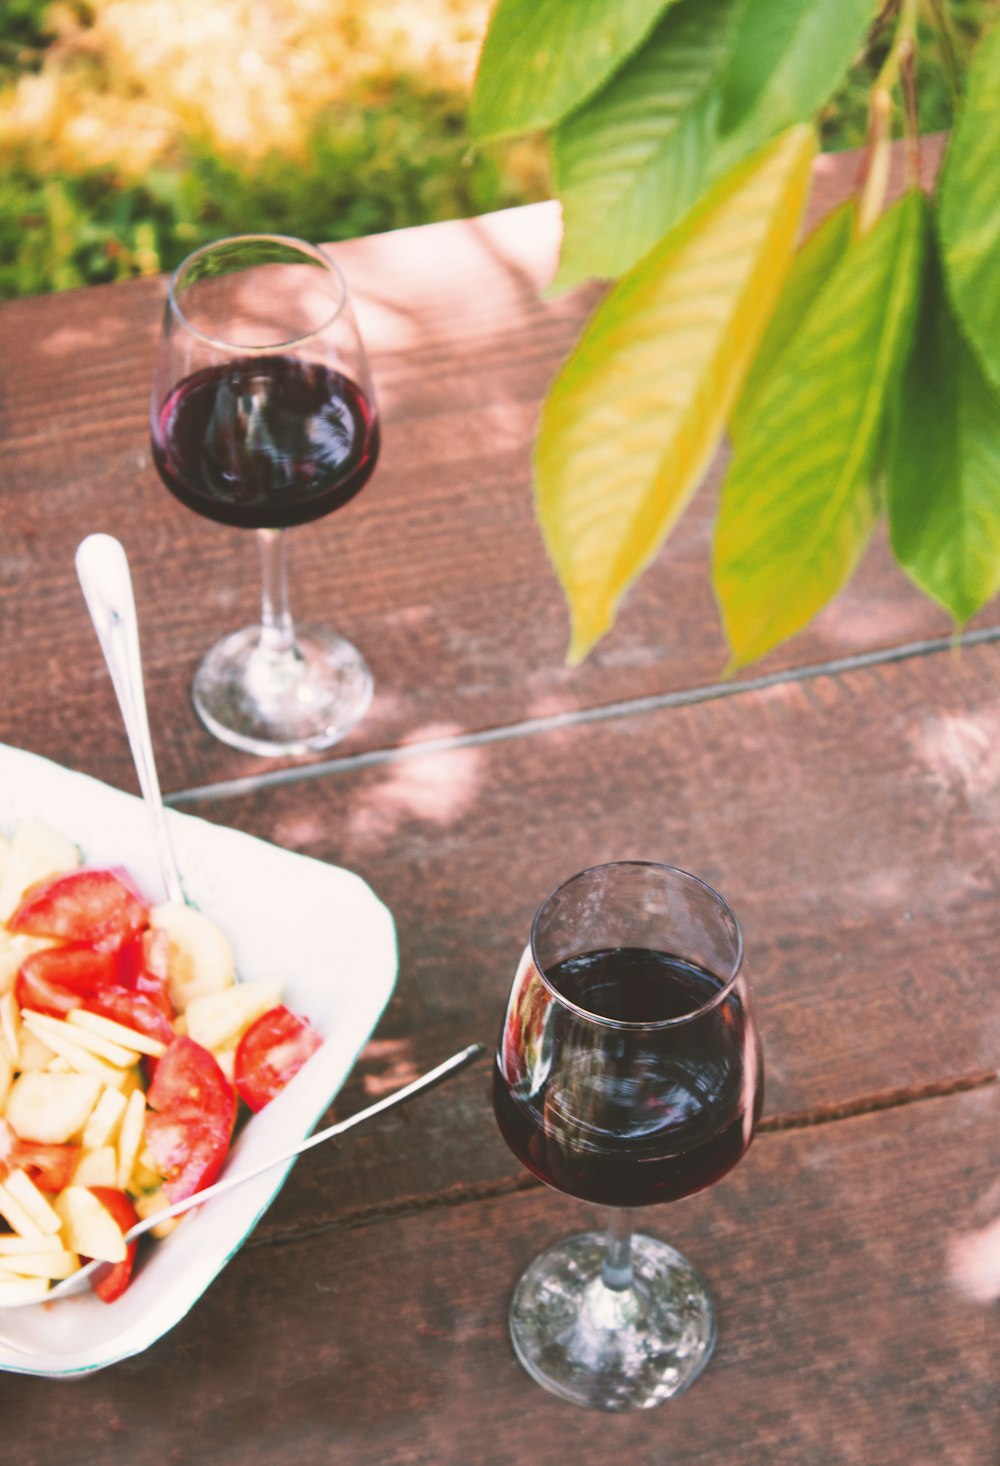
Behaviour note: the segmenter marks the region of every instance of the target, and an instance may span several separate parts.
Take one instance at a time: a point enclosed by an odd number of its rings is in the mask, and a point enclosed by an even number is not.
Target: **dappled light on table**
[[[943,713],[928,714],[918,735],[914,740],[916,754],[927,769],[932,781],[942,793],[960,796],[977,814],[1000,813],[1000,714],[984,710],[974,715]]]
[[[481,750],[470,747],[458,747],[401,759],[387,767],[376,785],[362,793],[349,817],[350,837],[361,845],[376,844],[392,837],[401,826],[413,819],[443,828],[457,824],[467,813],[474,801],[480,784]],[[455,736],[459,731],[454,725],[427,725],[410,741],[417,745]]]
[[[376,1099],[410,1082],[417,1077],[420,1071],[419,1066],[412,1053],[411,1040],[374,1039],[367,1046],[362,1055],[361,1067],[368,1071],[374,1066],[378,1072],[365,1072],[363,1081],[365,1095]]]
[[[1000,1214],[988,1224],[978,1229],[967,1232],[954,1239],[951,1245],[949,1258],[951,1279],[963,1294],[976,1303],[990,1303],[1000,1299]]]

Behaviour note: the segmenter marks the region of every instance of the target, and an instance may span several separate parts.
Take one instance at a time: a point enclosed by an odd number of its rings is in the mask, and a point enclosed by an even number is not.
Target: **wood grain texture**
[[[395,912],[400,938],[400,974],[396,993],[343,1098],[347,1107],[418,1072],[473,1039],[493,1042],[534,910],[546,893],[578,868],[617,858],[659,859],[696,872],[726,894],[743,921],[768,1060],[767,1113],[785,1115],[863,1100],[865,1096],[995,1070],[1000,1049],[1000,1012],[994,979],[1000,932],[996,825],[1000,814],[1000,690],[996,647],[983,646],[666,709],[468,747],[197,805],[197,813],[358,871]],[[491,1135],[486,1088],[471,1080],[461,1093],[474,1140],[448,1144],[447,1107],[435,1098],[395,1123],[419,1141],[412,1152],[370,1136],[345,1204],[356,1207],[510,1173],[509,1159]],[[320,1186],[333,1163],[316,1158]]]
[[[997,1458],[996,1313],[962,1293],[952,1275],[956,1248],[971,1243],[996,1212],[1000,1091],[938,1100],[809,1132],[763,1137],[736,1171],[713,1191],[645,1215],[644,1224],[682,1249],[709,1280],[719,1311],[720,1338],[715,1360],[686,1395],[657,1409],[625,1418],[594,1415],[549,1398],[521,1372],[506,1338],[506,1302],[520,1270],[547,1241],[594,1223],[590,1210],[542,1190],[276,1247],[251,1244],[238,1255],[188,1318],[144,1355],[73,1384],[0,1377],[6,1458],[26,1466],[129,1466],[137,1459],[212,1466],[513,1466],[621,1459],[684,1466],[993,1466]]]
[[[706,574],[718,464],[665,554],[630,597],[616,629],[582,669],[564,668],[566,617],[531,516],[529,451],[539,401],[597,293],[592,287],[545,301],[559,234],[555,205],[339,244],[372,352],[385,420],[385,453],[371,486],[347,512],[291,538],[296,610],[335,623],[369,653],[380,689],[370,716],[326,765],[285,767],[231,754],[199,728],[187,700],[194,664],[213,636],[255,615],[258,566],[248,537],[195,519],[159,487],[147,453],[147,393],[165,282],[100,288],[0,306],[0,624],[8,654],[0,701],[0,737],[134,789],[128,749],[71,566],[76,542],[96,528],[122,537],[133,561],[155,738],[166,790],[206,790],[185,808],[360,872],[396,913],[402,954],[398,991],[335,1108],[344,1115],[476,1038],[492,1041],[535,906],[571,871],[606,858],[658,858],[693,869],[727,893],[744,922],[768,1059],[766,1124],[749,1158],[724,1184],[653,1219],[709,1276],[720,1306],[721,1344],[712,1368],[681,1401],[628,1419],[596,1417],[550,1400],[524,1377],[508,1345],[503,1311],[517,1274],[543,1242],[591,1218],[519,1172],[492,1122],[488,1063],[300,1163],[251,1238],[186,1320],[144,1355],[74,1384],[0,1376],[1,1459],[22,1466],[131,1466],[137,1459],[209,1466],[558,1466],[622,1456],[661,1466],[995,1466],[1000,1454],[996,1401],[997,1313],[962,1293],[950,1269],[964,1238],[967,1283],[988,1296],[987,1261],[974,1253],[1000,1212],[997,955],[999,945],[1000,689],[995,605],[978,619],[989,639],[955,654],[912,645],[949,633],[944,618],[903,583],[880,542],[845,595],[798,640],[730,687],[714,686],[725,657]],[[858,159],[819,159],[811,221],[849,193]],[[830,670],[829,661],[896,649],[904,659]],[[928,180],[942,151],[938,139],[923,150]]]
[[[722,459],[664,554],[629,598],[616,629],[581,669],[566,668],[567,615],[532,516],[529,452],[540,400],[597,294],[591,286],[549,301],[538,294],[552,273],[558,241],[558,208],[545,204],[337,245],[371,349],[384,417],[384,447],[375,479],[351,507],[290,538],[294,607],[299,617],[334,623],[369,655],[378,684],[375,704],[344,750],[379,748],[438,731],[500,727],[548,709],[569,710],[716,682],[727,659],[708,582],[709,544]],[[216,637],[257,615],[258,566],[250,535],[202,521],[169,497],[152,469],[148,447],[148,390],[166,282],[156,280],[70,292],[0,306],[0,441],[0,628],[18,660],[5,674],[0,737],[132,789],[135,783],[111,692],[71,569],[74,547],[87,531],[101,529],[122,538],[133,564],[152,719],[164,787],[169,791],[262,770],[267,764],[224,748],[199,727],[188,694],[196,662]],[[880,541],[848,592],[799,640],[772,655],[766,668],[792,667],[950,633],[946,617],[905,583]],[[819,160],[811,217],[816,217],[850,191],[859,160],[844,155]],[[930,172],[941,148],[932,141],[925,150]]]

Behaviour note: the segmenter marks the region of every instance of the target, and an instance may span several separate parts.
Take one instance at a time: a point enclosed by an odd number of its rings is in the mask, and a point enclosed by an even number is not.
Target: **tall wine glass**
[[[693,875],[657,863],[621,862],[584,870],[553,892],[539,908],[512,989],[498,1045],[494,1077],[494,1107],[500,1129],[517,1159],[558,1191],[613,1209],[608,1232],[570,1236],[535,1259],[517,1284],[509,1316],[514,1351],[530,1374],[551,1392],[582,1405],[611,1411],[651,1406],[682,1391],[708,1362],[715,1340],[714,1309],[703,1282],[685,1258],[664,1242],[632,1232],[630,1209],[682,1198],[714,1183],[738,1162],[749,1146],[762,1103],[762,1060],[750,989],[742,969],[742,929],[724,899]]]
[[[228,635],[210,650],[197,671],[193,691],[194,707],[211,733],[239,749],[265,755],[304,753],[331,745],[364,714],[372,695],[372,676],[362,656],[350,643],[327,629],[293,626],[287,595],[284,528],[314,520],[342,507],[361,490],[375,467],[379,445],[378,417],[367,358],[342,275],[333,260],[319,247],[279,235],[229,237],[195,251],[177,268],[170,282],[154,375],[151,411],[153,461],[168,489],[189,508],[214,521],[256,530],[263,575],[261,624]]]

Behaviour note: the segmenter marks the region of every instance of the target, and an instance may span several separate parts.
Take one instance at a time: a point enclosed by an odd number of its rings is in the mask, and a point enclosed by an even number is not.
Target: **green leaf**
[[[644,39],[660,15],[675,0],[498,0],[482,50],[469,114],[472,134],[481,140],[549,127],[593,95]]]
[[[708,161],[711,156],[718,97],[714,84],[727,51],[738,0],[682,0],[661,19],[651,37],[599,93],[556,128],[552,140],[554,180],[562,205],[563,235],[561,262],[554,288],[563,288],[590,276],[616,278],[636,263],[693,204],[706,186]]]
[[[722,82],[721,134],[728,136],[733,153],[759,143],[779,130],[815,114],[834,92],[861,47],[876,10],[875,0],[746,0],[732,48],[731,61]]]
[[[719,441],[726,418],[782,284],[793,251],[815,150],[812,128],[794,128],[718,182],[700,204],[605,297],[555,381],[544,404],[535,453],[537,511],[546,542],[569,601],[572,618],[571,661],[580,661],[612,622],[620,597],[658,549],[696,488]]]
[[[730,423],[731,435],[738,438],[747,422],[752,418],[754,404],[764,382],[782,355],[849,246],[855,219],[854,201],[848,201],[828,215],[801,246],[793,262],[777,305],[760,344]]]
[[[892,547],[897,559],[917,585],[946,608],[961,625],[1000,589],[1000,393],[985,375],[972,348],[964,338],[947,297],[936,252],[932,251],[915,339],[904,375],[892,430],[887,464],[889,521]]]
[[[846,583],[865,547],[878,514],[873,482],[887,396],[897,381],[910,342],[919,291],[925,222],[924,197],[914,190],[897,203],[863,239],[853,242],[759,391],[752,416],[746,418],[724,486],[715,542],[714,581],[732,653],[731,670],[754,660],[800,630]]]
[[[969,75],[967,95],[948,145],[939,193],[939,217],[946,276],[950,293],[961,323],[993,381],[1000,385],[1000,23],[976,49]]]

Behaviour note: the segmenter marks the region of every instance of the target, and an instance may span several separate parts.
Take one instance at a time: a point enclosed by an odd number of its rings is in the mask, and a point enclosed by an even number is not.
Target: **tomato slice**
[[[147,1094],[146,1145],[156,1169],[164,1176],[164,1189],[171,1201],[179,1200],[209,1185],[218,1175],[227,1154],[236,1116],[237,1102],[235,1092],[211,1053],[186,1035],[175,1037],[158,1062]]]
[[[7,1121],[0,1119],[0,1180],[6,1179],[12,1170],[23,1169],[39,1188],[50,1193],[57,1193],[70,1184],[81,1152],[80,1146],[75,1144],[54,1144],[21,1140]]]
[[[111,1303],[124,1292],[131,1279],[138,1242],[128,1243],[126,1257],[120,1262],[112,1265],[106,1270],[99,1270],[92,1284],[93,1290],[104,1302]],[[123,1191],[103,1186],[93,1186],[88,1189],[108,1211],[124,1233],[140,1219],[130,1198]]]
[[[321,1045],[322,1038],[307,1022],[282,1004],[267,1011],[250,1026],[241,1039],[236,1052],[234,1074],[237,1091],[253,1112],[259,1111],[277,1095]]]
[[[85,869],[54,876],[31,887],[7,923],[10,931],[59,938],[72,943],[85,943],[105,951],[116,951],[148,924],[148,909],[122,877],[114,871]]]
[[[147,1094],[147,1103],[152,1109],[166,1113],[189,1109],[199,1111],[207,1124],[230,1136],[236,1116],[236,1099],[231,1085],[212,1054],[185,1034],[174,1038],[163,1056],[158,1060],[156,1072]]]
[[[143,995],[172,1023],[175,1016],[175,1010],[169,995],[168,980],[169,941],[164,931],[148,929],[133,938],[123,947],[119,956],[119,984]]]
[[[117,973],[115,953],[98,950],[88,945],[68,944],[41,950],[27,957],[21,965],[15,983],[15,996],[20,1006],[56,1016],[63,1016],[106,985],[114,983]]]
[[[133,988],[145,961],[144,933],[140,932],[124,943],[118,952],[118,983],[124,987]]]
[[[167,1113],[151,1112],[146,1115],[144,1135],[146,1149],[156,1170],[164,1177],[163,1189],[171,1202],[181,1200],[208,1186],[218,1177],[228,1153],[230,1136],[207,1122],[199,1110],[190,1107]]]
[[[15,1164],[28,1172],[29,1177],[41,1190],[56,1194],[70,1184],[81,1154],[81,1146],[74,1144],[60,1144],[22,1141],[18,1139],[15,1149]]]

